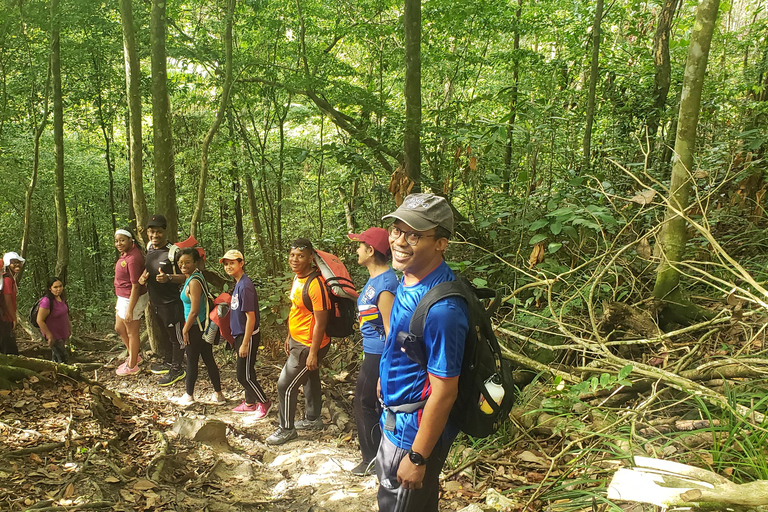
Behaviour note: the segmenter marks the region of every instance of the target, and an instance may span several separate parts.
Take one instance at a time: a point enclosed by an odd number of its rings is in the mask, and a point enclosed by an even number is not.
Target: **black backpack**
[[[35,303],[30,309],[28,319],[31,325],[36,328],[40,328],[37,321],[37,316],[40,305],[42,298],[39,298]]]
[[[499,298],[496,291],[485,288],[476,288],[465,278],[457,275],[455,280],[440,283],[426,293],[417,306],[409,323],[409,333],[398,332],[397,340],[406,350],[408,357],[418,363],[426,370],[426,360],[423,339],[424,324],[429,310],[435,303],[448,297],[461,297],[467,302],[469,315],[469,327],[465,342],[464,354],[458,388],[458,395],[449,417],[450,422],[472,437],[486,437],[495,432],[508,417],[517,393],[513,380],[511,362],[502,358],[500,347],[492,327],[491,316],[498,307]],[[499,381],[505,392],[500,404],[495,402],[486,388],[486,381],[494,378]],[[484,397],[493,412],[488,414],[480,410],[480,397]],[[487,309],[480,299],[492,299]],[[419,347],[422,355],[416,355],[417,350],[408,347]]]
[[[331,285],[326,280],[320,279],[321,275],[321,271],[315,270],[308,277],[302,292],[302,299],[305,307],[311,312],[313,311],[312,303],[309,294],[308,288],[312,280],[318,279],[321,286],[321,292],[329,297],[331,305],[330,313],[325,331],[329,337],[343,338],[354,334],[354,325],[357,319],[357,311],[355,301],[349,298],[339,296],[332,292]]]

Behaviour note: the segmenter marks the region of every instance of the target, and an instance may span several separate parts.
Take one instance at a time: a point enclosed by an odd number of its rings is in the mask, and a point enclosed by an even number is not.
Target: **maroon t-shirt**
[[[145,263],[144,258],[136,244],[125,255],[121,255],[116,262],[114,284],[115,292],[118,297],[130,298],[133,283],[138,284],[139,277],[143,274],[145,267]],[[140,288],[140,295],[146,294],[146,286],[142,285]]]
[[[15,280],[9,276],[3,276],[3,287],[0,295],[9,295],[11,299],[12,311],[8,310],[5,303],[5,297],[0,296],[0,300],[4,302],[0,307],[0,312],[2,315],[2,321],[11,323],[16,320],[15,313],[17,310],[17,286]]]

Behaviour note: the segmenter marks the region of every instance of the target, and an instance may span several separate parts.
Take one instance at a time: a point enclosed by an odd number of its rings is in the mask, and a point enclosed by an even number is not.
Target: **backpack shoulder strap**
[[[210,314],[210,304],[212,299],[205,280],[201,273],[194,272],[190,277],[191,280],[195,280],[199,282],[201,286],[202,291],[202,295],[205,299],[206,314],[205,315],[206,320],[204,325],[202,325],[198,317],[197,322],[199,329],[204,332],[207,328],[210,322],[209,318]]]
[[[459,297],[464,298],[469,304],[469,299],[471,292],[465,279],[461,278],[457,276],[456,280],[443,282],[430,289],[419,302],[411,318],[409,325],[409,331],[411,335],[419,338],[423,337],[425,321],[430,308],[437,302],[446,298],[453,297]]]
[[[302,298],[305,308],[311,312],[313,312],[313,308],[311,299],[309,296],[309,287],[311,283],[314,279],[318,279],[318,281],[321,274],[319,270],[314,270],[309,274],[302,290]]]

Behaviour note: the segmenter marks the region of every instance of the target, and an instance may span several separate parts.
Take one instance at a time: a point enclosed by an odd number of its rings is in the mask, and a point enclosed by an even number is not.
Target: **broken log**
[[[671,461],[635,456],[635,468],[620,468],[613,477],[608,489],[608,499],[615,500],[648,503],[662,507],[689,507],[693,510],[733,510],[763,512],[768,511],[768,481],[763,480],[742,484],[736,484],[713,472]]]

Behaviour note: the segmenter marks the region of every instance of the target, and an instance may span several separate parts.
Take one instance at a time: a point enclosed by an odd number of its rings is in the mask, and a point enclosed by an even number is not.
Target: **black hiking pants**
[[[379,421],[381,414],[381,409],[377,394],[377,385],[379,377],[379,365],[381,358],[380,354],[365,353],[364,358],[357,379],[354,406],[355,418],[363,461],[367,464],[375,458],[381,439],[381,431]]]

